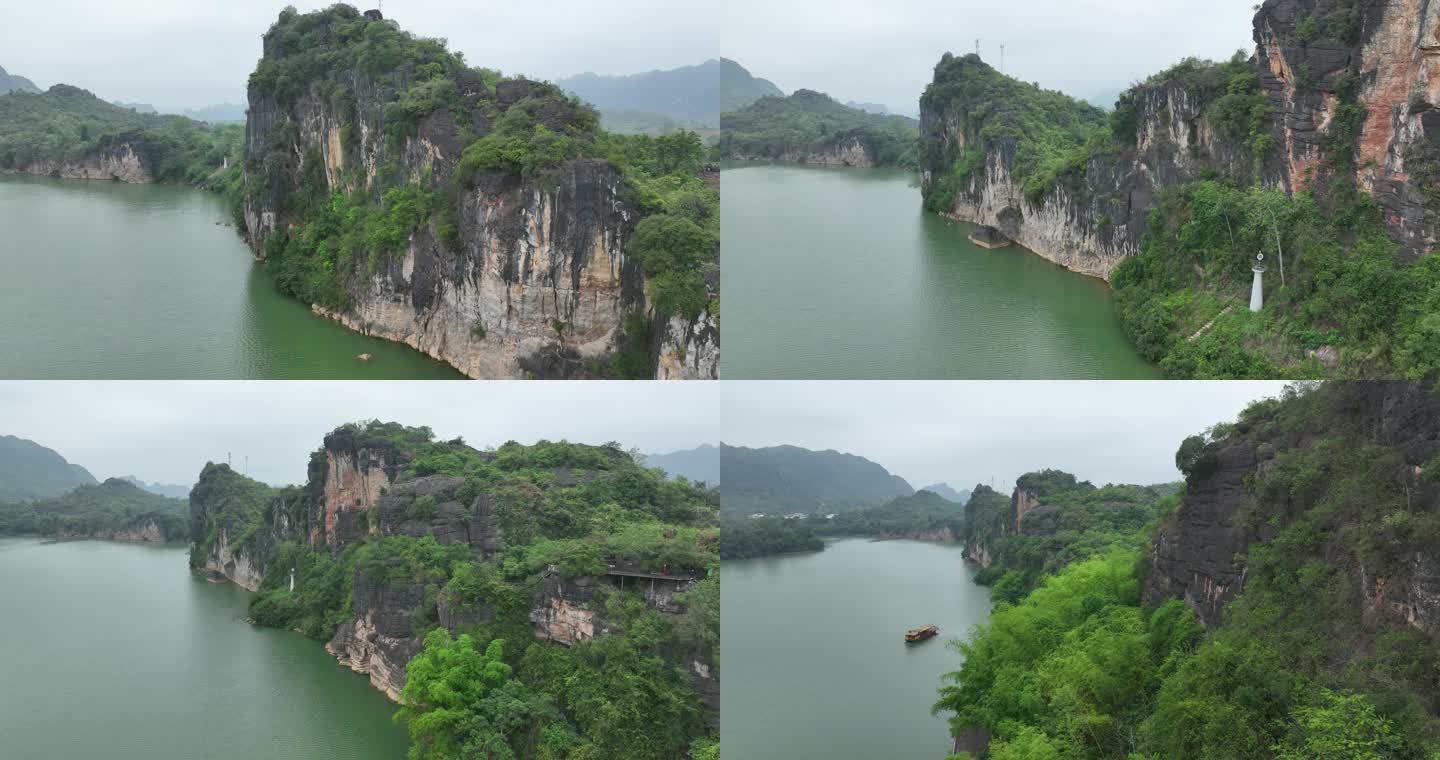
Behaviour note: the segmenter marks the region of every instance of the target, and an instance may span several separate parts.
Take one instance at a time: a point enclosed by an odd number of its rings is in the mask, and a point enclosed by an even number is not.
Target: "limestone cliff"
[[[788,147],[772,155],[756,155],[733,151],[726,157],[732,160],[759,161],[777,161],[806,164],[866,168],[874,168],[877,164],[875,149],[866,130],[856,127],[825,145],[806,147]]]
[[[1122,260],[1137,253],[1151,214],[1167,189],[1213,174],[1293,191],[1327,187],[1334,167],[1324,154],[1355,142],[1358,184],[1382,206],[1390,232],[1412,259],[1429,251],[1435,244],[1435,190],[1440,187],[1440,111],[1440,85],[1431,73],[1440,43],[1440,8],[1410,0],[1266,0],[1254,16],[1255,51],[1247,64],[1257,83],[1257,103],[1268,103],[1268,119],[1252,126],[1217,104],[1234,87],[1202,73],[1203,66],[1187,62],[1138,85],[1124,96],[1110,119],[1086,105],[1005,77],[973,55],[943,58],[921,103],[921,184],[931,208],[959,220],[992,226],[1028,249],[1071,270],[1106,279]],[[1043,98],[1055,99],[1067,120],[1059,129],[1088,124],[1090,131],[1074,129],[1072,163],[1045,177],[1027,143],[1040,112],[1025,105]],[[1354,100],[1364,117],[1351,120],[1346,102]],[[1098,130],[1104,147],[1081,147]],[[994,94],[1007,89],[1016,91],[996,101]]]
[[[1242,594],[1252,575],[1250,556],[1256,548],[1288,534],[1291,550],[1342,574],[1364,616],[1373,621],[1392,621],[1440,636],[1440,550],[1422,527],[1434,524],[1440,501],[1440,395],[1419,383],[1353,383],[1326,387],[1283,408],[1271,403],[1250,410],[1209,444],[1190,475],[1182,504],[1157,530],[1149,555],[1149,570],[1144,589],[1145,601],[1152,606],[1172,597],[1183,599],[1208,627],[1221,624],[1226,606]],[[1295,542],[1296,531],[1314,531],[1315,540]]]
[[[313,219],[314,207],[335,193],[362,199],[373,208],[388,208],[387,191],[399,189],[437,194],[429,211],[386,250],[327,264],[336,288],[327,298],[297,291],[318,313],[365,334],[404,343],[476,378],[578,378],[602,375],[618,353],[632,348],[625,330],[627,316],[654,314],[646,297],[646,276],[627,247],[643,214],[621,171],[604,159],[573,159],[548,172],[469,171],[460,179],[462,153],[469,146],[518,118],[533,119],[538,130],[576,140],[593,140],[595,125],[583,106],[548,84],[520,79],[495,79],[405,35],[425,55],[387,68],[370,63],[365,48],[373,27],[400,36],[394,23],[338,6],[318,14],[283,16],[264,38],[264,58],[249,84],[244,209],[247,236],[257,256],[280,268],[287,241]],[[300,67],[316,78],[301,87],[269,72]],[[417,98],[432,98],[417,112],[408,110]],[[667,366],[661,377],[688,376]],[[318,59],[311,39],[324,48]]]
[[[342,621],[318,635],[330,636],[325,648],[343,665],[368,676],[373,686],[397,701],[405,685],[406,664],[423,649],[424,634],[436,624],[456,634],[508,614],[510,622],[528,623],[536,639],[567,646],[620,630],[617,622],[605,619],[603,600],[615,589],[633,588],[651,608],[674,616],[686,611],[676,595],[690,589],[701,576],[690,572],[638,582],[634,576],[568,575],[551,566],[530,586],[517,583],[518,594],[505,607],[482,590],[470,595],[452,593],[443,574],[432,567],[412,565],[402,556],[365,552],[393,538],[432,539],[448,555],[479,563],[507,550],[507,524],[533,531],[530,521],[547,507],[546,489],[581,489],[602,484],[617,476],[611,469],[634,465],[627,454],[609,447],[582,447],[590,467],[552,466],[534,481],[499,477],[502,453],[477,451],[459,442],[417,442],[430,431],[377,423],[342,426],[326,436],[322,447],[311,455],[306,485],[277,490],[239,475],[225,465],[208,465],[191,493],[192,566],[218,580],[227,579],[263,595],[310,583],[303,555],[315,551],[346,568],[348,583]],[[702,652],[676,651],[673,659],[690,674],[702,701],[714,695],[718,711],[718,675]],[[430,472],[425,458],[463,458],[492,476],[487,480]],[[612,572],[640,571],[612,564]],[[565,521],[564,514],[551,514],[544,519]],[[498,563],[485,563],[498,576]]]
[[[148,184],[156,181],[152,169],[152,161],[147,153],[143,136],[133,133],[103,139],[79,158],[68,160],[40,159],[3,173],[38,175],[69,179],[116,181],[137,184]]]

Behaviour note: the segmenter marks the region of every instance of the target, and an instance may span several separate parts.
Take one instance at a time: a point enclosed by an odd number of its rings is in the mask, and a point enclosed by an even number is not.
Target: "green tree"
[[[1375,708],[1365,697],[1355,694],[1343,694],[1320,688],[1312,704],[1297,707],[1292,713],[1294,727],[1285,741],[1274,747],[1276,760],[1386,760],[1400,756],[1401,742],[1395,734],[1391,721],[1376,714]]]
[[[488,734],[489,724],[478,725],[475,716],[484,700],[498,690],[504,689],[511,678],[512,668],[504,662],[502,640],[491,641],[483,650],[469,635],[463,634],[452,640],[448,631],[437,629],[425,636],[425,649],[406,666],[406,686],[402,693],[402,707],[395,718],[407,724],[412,741],[409,757],[413,760],[450,760],[464,756],[461,751],[467,746],[491,746],[496,738]]]

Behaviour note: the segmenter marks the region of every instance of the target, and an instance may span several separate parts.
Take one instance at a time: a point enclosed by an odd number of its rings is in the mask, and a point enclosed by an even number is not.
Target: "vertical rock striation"
[[[497,122],[522,112],[552,134],[593,137],[578,105],[548,84],[519,79],[490,82],[478,70],[457,68],[437,79],[410,61],[379,72],[360,54],[294,92],[260,75],[315,51],[297,47],[282,21],[264,37],[264,56],[248,90],[244,216],[247,235],[257,258],[273,258],[306,219],[310,208],[334,194],[359,195],[379,204],[389,189],[417,188],[442,194],[444,204],[453,204],[453,218],[425,220],[394,250],[338,264],[335,274],[346,293],[337,303],[313,305],[313,311],[360,332],[407,344],[476,378],[579,378],[597,375],[626,346],[625,317],[646,311],[645,274],[625,249],[642,215],[621,172],[605,160],[572,159],[549,177],[485,171],[455,182],[464,148],[495,131]],[[359,43],[349,36],[355,24],[394,26],[389,20],[351,18],[340,5],[304,23],[324,25],[326,53],[341,62]],[[405,126],[397,125],[405,97],[437,82],[455,86],[453,99]],[[660,374],[677,376],[672,366]]]
[[[1146,604],[1157,605],[1170,598],[1181,598],[1208,627],[1222,623],[1226,605],[1243,593],[1251,567],[1248,556],[1253,548],[1276,538],[1288,527],[1305,519],[1322,535],[1313,558],[1345,575],[1368,619],[1397,621],[1440,637],[1440,548],[1425,539],[1424,530],[1389,527],[1426,524],[1440,508],[1440,486],[1431,470],[1440,464],[1440,396],[1420,383],[1350,383],[1311,392],[1326,405],[1311,411],[1316,416],[1298,430],[1282,430],[1265,411],[1243,418],[1236,431],[1209,445],[1214,465],[1190,475],[1182,504],[1157,530],[1149,555],[1149,571],[1143,591]],[[1373,484],[1365,495],[1351,492],[1358,478]],[[1381,544],[1355,538],[1370,534],[1386,536]],[[1355,462],[1373,462],[1370,472],[1357,472]],[[1346,458],[1365,448],[1366,460]]]
[[[1215,104],[1228,93],[1228,83],[1207,81],[1182,65],[1136,86],[1118,106],[1134,119],[1133,134],[1105,129],[1104,147],[1084,150],[1081,161],[1060,171],[1053,185],[1035,184],[1033,158],[1022,153],[1029,119],[1052,117],[994,105],[989,97],[997,87],[1034,88],[1001,75],[974,55],[943,58],[921,103],[921,183],[931,208],[959,220],[991,226],[1045,258],[1073,270],[1106,279],[1121,261],[1137,252],[1164,191],[1215,173],[1292,192],[1328,187],[1335,162],[1326,160],[1327,151],[1345,150],[1353,140],[1357,182],[1383,208],[1388,230],[1412,260],[1430,251],[1436,243],[1435,213],[1440,203],[1440,81],[1432,72],[1440,52],[1440,6],[1418,0],[1265,0],[1254,17],[1255,51],[1248,62],[1270,107],[1270,118],[1247,135],[1239,132]],[[1104,128],[1106,119],[1082,103],[1070,101],[1071,119]],[[1346,102],[1353,98],[1362,116],[1352,120]]]

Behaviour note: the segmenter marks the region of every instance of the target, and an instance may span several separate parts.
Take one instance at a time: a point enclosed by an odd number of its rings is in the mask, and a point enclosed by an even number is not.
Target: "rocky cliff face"
[[[152,164],[145,150],[143,138],[134,135],[122,136],[107,140],[78,159],[66,161],[48,160],[39,160],[6,173],[27,174],[72,179],[117,181],[135,184],[147,184],[155,181],[152,171]]]
[[[1296,189],[1307,187],[1318,176],[1324,179],[1320,161],[1324,140],[1332,138],[1344,88],[1357,84],[1347,80],[1347,72],[1358,72],[1358,103],[1365,113],[1358,140],[1356,180],[1384,208],[1389,229],[1412,258],[1432,250],[1436,241],[1434,208],[1427,208],[1427,194],[1434,192],[1436,161],[1440,153],[1440,80],[1436,79],[1440,41],[1440,8],[1421,0],[1369,0],[1349,3],[1320,0],[1267,0],[1255,17],[1256,63],[1280,102],[1287,173]]]
[[[720,353],[718,319],[707,311],[694,320],[674,316],[664,324],[664,331],[658,356],[656,380],[719,380]]]
[[[413,232],[400,250],[340,273],[348,283],[347,308],[314,310],[360,332],[404,343],[477,378],[573,378],[591,376],[623,347],[625,317],[646,307],[644,274],[625,248],[640,217],[618,169],[601,160],[575,160],[547,179],[488,172],[460,186],[452,232],[442,240],[434,219]],[[300,195],[363,192],[378,200],[386,188],[409,185],[438,190],[455,175],[464,147],[491,132],[512,108],[535,112],[540,125],[560,135],[576,131],[576,107],[553,95],[548,84],[504,79],[492,88],[472,69],[450,74],[458,92],[456,104],[425,115],[410,133],[398,138],[387,109],[418,77],[408,63],[398,70],[373,77],[360,67],[331,73],[335,87],[312,86],[297,97],[284,99],[251,81],[246,139],[246,227],[255,255],[265,258],[272,239],[286,237],[302,218],[296,207]],[[303,51],[287,50],[284,36],[273,31],[265,37],[265,61],[282,61]],[[682,363],[671,361],[660,375],[672,378]],[[696,339],[685,334],[674,345],[684,347]]]
[[[256,545],[235,545],[230,530],[222,527],[218,531],[217,539],[205,556],[203,570],[214,580],[227,580],[250,591],[257,591],[260,587],[269,557]]]
[[[102,529],[86,531],[71,531],[63,529],[56,536],[62,539],[89,539],[146,543],[162,543],[166,540],[164,530],[155,517],[141,517],[124,526],[112,529]]]
[[[1143,590],[1147,604],[1156,605],[1171,597],[1183,599],[1207,626],[1220,625],[1226,605],[1244,592],[1249,572],[1248,555],[1254,546],[1271,541],[1298,519],[1314,520],[1324,538],[1316,559],[1346,575],[1368,617],[1397,621],[1440,636],[1440,550],[1421,529],[1397,529],[1388,526],[1423,525],[1440,509],[1440,482],[1427,469],[1440,461],[1440,396],[1419,383],[1355,383],[1325,390],[1330,405],[1322,411],[1324,428],[1280,435],[1262,420],[1213,445],[1214,463],[1208,472],[1191,475],[1181,507],[1158,528],[1149,557],[1150,571]],[[1327,439],[1334,431],[1351,431],[1343,449],[1371,446],[1372,472],[1356,472],[1356,465],[1335,455],[1342,447]],[[1320,467],[1301,481],[1279,480],[1299,457]],[[1359,477],[1373,484],[1362,497],[1346,490]],[[1323,502],[1331,505],[1327,514],[1305,514],[1306,508]],[[1385,536],[1378,546],[1357,537],[1373,534]],[[1323,524],[1333,514],[1344,515],[1341,525]],[[1287,489],[1266,487],[1272,481],[1293,484]]]
[[[214,580],[229,580],[253,592],[260,589],[282,543],[292,542],[336,556],[372,538],[392,536],[428,537],[445,546],[465,546],[475,559],[487,559],[506,547],[496,492],[512,484],[501,482],[478,493],[467,489],[467,479],[443,475],[414,476],[406,473],[415,456],[389,440],[348,426],[326,435],[323,448],[312,455],[306,487],[266,495],[263,523],[241,535],[235,516],[238,488],[231,484],[222,489],[206,487],[213,478],[240,478],[223,465],[210,465],[192,494],[191,527],[194,543],[205,550],[193,561]],[[442,579],[375,575],[356,563],[351,581],[352,617],[340,624],[325,647],[341,664],[368,676],[373,686],[397,701],[404,687],[406,664],[421,650],[429,619],[455,633],[496,618],[496,610],[488,601],[449,598]],[[597,598],[612,583],[605,577],[566,577],[553,569],[545,573],[528,613],[536,639],[567,646],[618,630],[601,613]],[[704,699],[712,690],[718,712],[718,675],[701,656],[679,653],[676,661],[691,674]],[[591,483],[609,476],[608,472],[556,467],[548,475],[557,488]],[[675,614],[683,612],[674,582],[642,595],[659,612]],[[608,456],[625,457],[619,450],[608,449]],[[237,511],[256,510],[259,506],[250,503]],[[491,461],[495,455],[470,451]]]
[[[753,156],[740,153],[735,153],[726,157],[733,160],[752,161],[776,161],[807,164],[864,168],[874,168],[877,164],[875,149],[869,140],[865,130],[858,128],[842,135],[832,142],[818,148],[791,148],[773,156]]]
[[[1256,51],[1250,61],[1273,115],[1255,135],[1236,135],[1224,129],[1213,105],[1227,90],[1176,76],[1139,85],[1133,94],[1134,137],[1095,153],[1042,194],[1027,194],[1019,174],[1022,163],[1019,114],[986,108],[965,95],[927,96],[921,102],[922,184],[928,196],[936,193],[952,167],[969,151],[979,151],[979,164],[960,182],[952,202],[937,210],[961,221],[988,225],[1045,258],[1072,270],[1106,279],[1123,259],[1138,252],[1151,213],[1166,189],[1216,173],[1291,191],[1327,186],[1330,179],[1323,153],[1328,143],[1345,140],[1344,101],[1352,88],[1365,115],[1358,128],[1358,181],[1385,210],[1390,231],[1412,258],[1429,251],[1435,244],[1434,215],[1425,200],[1440,184],[1440,110],[1440,87],[1429,73],[1440,50],[1440,8],[1413,0],[1266,0],[1254,18]],[[941,61],[933,88],[996,77],[997,73],[974,56]],[[981,136],[990,125],[999,129],[1000,137]]]

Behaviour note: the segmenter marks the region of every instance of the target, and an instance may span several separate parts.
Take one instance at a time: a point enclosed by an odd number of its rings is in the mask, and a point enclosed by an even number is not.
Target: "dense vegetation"
[[[832,519],[816,521],[815,530],[822,535],[869,536],[883,538],[932,538],[938,540],[952,540],[963,535],[965,522],[965,509],[963,504],[955,503],[929,491],[920,491],[912,495],[900,497],[882,506],[851,512],[839,513]]]
[[[1384,760],[1435,757],[1440,751],[1439,685],[1440,649],[1424,631],[1382,611],[1368,611],[1359,593],[1378,576],[1401,572],[1418,551],[1432,557],[1440,539],[1440,465],[1410,468],[1397,446],[1378,443],[1372,395],[1384,390],[1357,384],[1293,389],[1284,399],[1259,402],[1230,423],[1186,441],[1176,456],[1192,485],[1215,471],[1218,450],[1247,441],[1275,450],[1273,461],[1249,474],[1240,519],[1270,538],[1247,550],[1245,591],[1225,608],[1223,623],[1206,631],[1180,599],[1144,607],[1140,595],[1150,567],[1143,550],[1120,546],[1073,563],[1043,581],[1032,594],[1000,603],[989,622],[957,647],[965,661],[943,689],[935,710],[948,714],[958,735],[978,728],[992,733],[991,758],[1299,758]]]
[[[491,177],[510,176],[551,188],[567,166],[580,159],[606,160],[624,174],[624,195],[644,216],[625,251],[641,263],[654,316],[693,318],[706,311],[719,314],[707,280],[718,281],[719,190],[701,174],[707,154],[699,136],[687,130],[657,137],[605,133],[594,109],[550,84],[503,76],[495,70],[470,68],[440,40],[418,38],[385,21],[370,20],[344,4],[306,15],[287,8],[267,35],[267,54],[250,78],[250,89],[291,113],[265,151],[247,155],[250,198],[264,192],[294,226],[289,232],[270,235],[265,246],[268,266],[281,290],[303,301],[342,311],[350,305],[352,288],[362,287],[388,257],[403,252],[413,234],[426,229],[453,255],[466,248],[460,224],[462,199]],[[341,141],[350,167],[337,187],[327,176],[318,147],[303,147],[297,125],[300,109],[323,109],[341,119]],[[402,166],[401,157],[433,115],[450,116],[445,135],[463,146],[457,165]],[[638,313],[626,327],[630,348],[612,367],[594,369],[621,377],[654,377],[646,318]],[[358,169],[361,149],[381,166],[373,178]],[[383,135],[384,145],[360,145],[362,133]],[[483,340],[486,327],[477,323],[473,334]],[[500,91],[520,94],[518,100],[501,98]],[[364,77],[365,89],[356,89],[355,76]]]
[[[720,58],[720,106],[722,114],[739,110],[764,97],[785,97],[785,93],[770,81],[755,77],[745,68],[733,60]]]
[[[43,499],[65,493],[79,486],[93,485],[98,481],[80,465],[71,464],[56,452],[30,440],[8,435],[0,435],[0,503]]]
[[[1320,183],[1292,196],[1259,185],[1259,167],[1275,147],[1270,127],[1274,114],[1252,64],[1240,54],[1223,64],[1188,60],[1146,83],[1176,82],[1208,103],[1206,117],[1222,136],[1245,147],[1255,167],[1172,189],[1155,212],[1141,254],[1123,263],[1112,276],[1124,327],[1142,354],[1155,361],[1172,377],[1206,378],[1316,376],[1332,371],[1317,358],[1323,350],[1345,373],[1357,377],[1424,376],[1440,367],[1440,263],[1428,256],[1415,263],[1404,264],[1373,199],[1355,186],[1356,145],[1365,114],[1358,100],[1358,71],[1343,72],[1336,81],[1337,115],[1323,149]],[[1256,251],[1270,261],[1265,310],[1254,314],[1245,309]],[[1116,120],[1116,138],[1133,140],[1133,116],[1133,90],[1122,97]],[[1352,8],[1346,6],[1325,20],[1331,39],[1349,39]]]
[[[369,421],[340,428],[327,440],[346,449],[380,451],[402,464],[390,490],[424,476],[441,475],[465,479],[451,497],[472,521],[471,501],[486,493],[505,541],[504,550],[486,557],[463,543],[439,543],[428,528],[441,506],[434,495],[415,497],[402,516],[407,526],[420,526],[427,535],[386,535],[392,527],[342,547],[338,553],[306,543],[303,530],[276,545],[250,614],[258,624],[296,630],[328,641],[340,624],[355,617],[356,583],[421,587],[424,599],[413,611],[413,629],[426,647],[409,665],[401,715],[412,736],[412,758],[675,758],[716,744],[703,724],[701,704],[685,670],[675,664],[676,653],[699,653],[719,667],[719,586],[718,493],[641,466],[613,444],[603,447],[544,441],[530,447],[511,442],[484,452],[455,441],[436,441],[429,429]],[[567,648],[534,640],[529,611],[548,567],[567,577],[604,574],[611,557],[636,562],[640,568],[702,578],[683,598],[683,614],[660,614],[635,592],[602,584],[592,605],[617,631]],[[254,546],[283,509],[286,525],[305,525],[319,503],[328,460],[323,449],[312,455],[310,485],[274,491],[213,464],[195,490],[196,503],[226,500],[215,521]],[[451,631],[439,626],[440,601],[452,608],[489,607],[495,619]],[[296,589],[289,590],[289,570],[295,567]]]
[[[881,505],[897,497],[912,494],[913,490],[904,480],[892,475],[881,466],[862,457],[831,451],[818,452],[790,446],[755,449],[721,445],[721,468],[726,482],[722,510],[727,514],[747,515],[757,513],[771,515],[841,512]]]
[[[823,550],[825,544],[816,534],[810,520],[788,519],[777,517],[751,518],[738,517],[734,518],[727,517],[722,522],[720,558],[725,559],[740,559],[802,552]]]
[[[977,574],[976,582],[993,586],[993,598],[1012,602],[1024,596],[1045,578],[1073,563],[1117,548],[1136,550],[1147,542],[1149,531],[1161,516],[1173,510],[1179,499],[1174,486],[1107,485],[1099,488],[1070,474],[1054,470],[1027,473],[1016,480],[1017,490],[1038,498],[1039,504],[1022,517],[1017,531],[1013,500],[979,485],[967,510],[970,518],[965,539],[966,545],[984,547],[992,563]]]
[[[1217,178],[1171,191],[1156,212],[1141,254],[1122,263],[1112,279],[1124,328],[1137,348],[1172,377],[1217,378],[1265,378],[1320,375],[1329,372],[1313,352],[1333,350],[1343,373],[1362,377],[1407,376],[1419,378],[1440,369],[1440,259],[1430,255],[1413,264],[1398,264],[1397,246],[1387,236],[1379,209],[1367,195],[1355,195],[1344,207],[1306,191],[1292,196]],[[1282,284],[1277,266],[1269,266],[1265,309],[1254,314],[1244,307],[1249,292],[1254,251],[1265,251],[1267,261],[1278,262],[1277,247],[1284,251],[1286,275]]]
[[[69,537],[107,537],[113,534],[144,530],[153,523],[161,539],[168,541],[182,540],[188,535],[189,526],[186,501],[157,495],[144,490],[127,481],[112,478],[100,484],[82,486],[62,495],[27,503],[0,504],[0,534],[12,534]]]
[[[1300,98],[1322,91],[1336,101],[1313,176],[1291,178],[1308,189],[1291,195],[1273,188],[1262,175],[1285,148],[1276,141],[1278,114],[1262,87],[1256,66],[1242,51],[1223,63],[1190,58],[1124,91],[1107,123],[1093,107],[1003,76],[972,56],[942,58],[924,102],[938,113],[955,101],[963,104],[978,134],[968,134],[970,150],[959,156],[951,145],[929,147],[939,164],[951,168],[926,190],[927,209],[946,212],[988,155],[1015,150],[1014,174],[1032,205],[1061,185],[1080,193],[1088,170],[1111,171],[1136,155],[1141,101],[1161,90],[1182,89],[1227,157],[1224,165],[1204,155],[1192,129],[1191,159],[1202,165],[1193,181],[1166,188],[1159,207],[1151,212],[1140,254],[1123,262],[1110,277],[1123,327],[1138,351],[1174,378],[1377,377],[1424,377],[1440,368],[1440,265],[1432,255],[1411,262],[1389,235],[1379,206],[1356,185],[1358,141],[1365,123],[1359,56],[1352,56],[1351,68],[1318,83],[1301,66],[1294,85]],[[1363,16],[1358,2],[1346,0],[1325,15],[1301,19],[1294,44],[1358,44]],[[1440,153],[1424,147],[1406,158],[1421,191],[1439,199]],[[1266,255],[1266,308],[1255,314],[1247,310],[1255,254]]]
[[[764,97],[738,110],[722,114],[721,156],[755,159],[778,158],[788,154],[824,153],[849,140],[856,139],[866,148],[877,166],[897,166],[915,169],[917,165],[916,149],[919,133],[916,121],[900,116],[875,114],[843,105],[824,94],[808,90],[800,90],[788,97]]]
[[[38,162],[75,162],[122,142],[134,144],[147,161],[156,181],[196,185],[227,192],[238,181],[244,129],[239,125],[210,125],[181,117],[142,113],[106,102],[85,90],[67,85],[56,85],[44,93],[14,92],[0,96],[0,170],[23,170]],[[232,172],[221,170],[226,158],[230,158]]]
[[[951,211],[960,190],[992,154],[1013,154],[1012,176],[1022,185],[1026,197],[1036,203],[1060,184],[1081,175],[1090,158],[1109,143],[1106,112],[1058,92],[1008,77],[986,64],[973,54],[957,57],[947,52],[936,66],[934,79],[921,97],[922,111],[945,115],[959,102],[964,108],[967,150],[958,155],[954,143],[926,146],[936,164],[951,167],[945,172],[938,172],[925,194],[926,209],[938,212]]]

